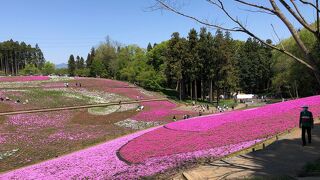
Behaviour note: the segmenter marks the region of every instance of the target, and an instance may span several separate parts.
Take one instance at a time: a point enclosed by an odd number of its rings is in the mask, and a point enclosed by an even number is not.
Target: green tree
[[[107,72],[102,61],[103,60],[98,59],[94,59],[92,62],[92,63],[90,67],[90,75],[94,77],[107,77]]]
[[[68,71],[70,76],[74,76],[75,74],[76,67],[76,63],[73,55],[70,55],[68,62]]]
[[[176,32],[172,34],[171,38],[168,43],[167,57],[166,60],[165,65],[165,69],[164,71],[168,84],[172,86],[172,84],[176,83],[176,89],[179,93],[179,98],[181,101],[183,97],[184,99],[185,93],[184,87],[185,85],[185,78],[184,76],[185,72],[183,72],[183,66],[184,68],[186,64],[186,60],[188,57],[188,43],[186,39],[180,37],[179,33]]]
[[[86,67],[89,68],[90,68],[92,62],[94,58],[96,53],[95,54],[95,49],[96,48],[92,47],[90,53],[89,52],[86,60]]]
[[[80,57],[80,59],[78,65],[78,69],[82,69],[85,68],[85,62],[83,57]]]
[[[60,69],[55,69],[55,74],[58,75],[68,75],[69,71],[68,73],[68,68],[58,68]]]
[[[48,75],[53,74],[55,71],[55,64],[52,63],[48,61],[47,60],[43,66],[42,70],[41,70],[43,74]]]
[[[148,43],[147,50],[148,52],[152,50],[153,47],[152,47],[151,43]]]
[[[80,69],[76,69],[75,72],[76,75],[82,77],[86,77],[90,76],[90,69],[88,68],[82,68]]]
[[[40,73],[40,70],[33,64],[27,64],[23,70],[22,69],[22,74],[27,75],[36,75]]]
[[[104,72],[106,73],[105,75],[109,77],[113,77],[115,72],[114,71],[110,65],[112,62],[116,60],[117,56],[117,49],[116,45],[112,43],[110,39],[107,39],[107,41],[99,46],[96,51],[95,54],[93,61],[96,60],[98,60],[102,62],[103,63],[103,67],[106,71]]]
[[[152,49],[148,51],[147,55],[148,61],[147,63],[150,65],[152,65],[155,70],[158,71],[160,70],[161,65],[163,65],[166,60],[166,55],[167,51],[168,41],[164,41],[156,46]]]
[[[191,29],[188,35],[187,47],[188,49],[188,55],[185,61],[186,61],[185,65],[181,66],[183,67],[184,76],[189,79],[190,83],[190,96],[192,100],[193,98],[193,93],[196,101],[198,98],[198,88],[197,83],[199,80],[201,81],[198,76],[201,67],[200,60],[198,53],[198,43],[199,39],[198,38],[198,34],[196,30],[195,29]],[[194,88],[194,92],[193,90]]]

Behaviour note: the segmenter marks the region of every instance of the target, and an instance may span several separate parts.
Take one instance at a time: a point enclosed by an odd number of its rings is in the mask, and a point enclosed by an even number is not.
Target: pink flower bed
[[[91,138],[92,136],[93,135],[82,132],[78,133],[79,134],[73,133],[67,133],[62,131],[58,131],[60,132],[57,132],[49,136],[48,139],[61,140],[78,140]]]
[[[95,179],[108,179],[117,177],[116,174],[129,169],[128,165],[122,161],[117,158],[116,152],[122,145],[126,143],[130,140],[149,131],[151,131],[154,129],[150,129],[130,135],[90,148],[73,153],[59,158],[16,170],[0,175],[0,179],[67,179],[84,179],[88,177]]]
[[[132,119],[140,121],[163,121],[164,119],[168,120],[168,116],[170,116],[170,121],[174,115],[192,114],[192,112],[182,111],[175,110],[176,106],[177,105],[169,101],[158,101],[156,102],[149,102],[141,103],[145,108],[144,110],[140,112],[135,116]],[[101,81],[101,86],[103,83],[103,87],[104,85],[106,91],[109,92],[119,94],[136,100],[138,96],[141,100],[147,99],[156,98],[158,97],[151,96],[143,93],[137,88],[130,86],[128,83],[114,80],[106,79],[96,79],[97,81]]]
[[[8,121],[7,123],[11,125],[18,126],[22,128],[40,128],[59,127],[63,127],[66,122],[69,119],[68,116],[70,114],[67,110],[62,113],[45,113],[25,114],[21,114],[9,116]]]
[[[189,112],[183,111],[173,110],[176,108],[176,104],[173,103],[169,101],[157,101],[153,102],[145,102],[141,104],[149,109],[143,111],[132,117],[132,119],[144,121],[159,121],[166,117],[175,115],[175,116],[185,114]],[[171,120],[172,117],[170,117]]]
[[[138,179],[142,177],[149,176],[183,164],[185,162],[194,160],[200,157],[220,157],[239,150],[253,145],[262,140],[258,140],[240,143],[235,145],[229,145],[214,149],[178,154],[156,158],[152,158],[143,163],[129,165],[119,159],[116,153],[118,149],[129,141],[146,133],[154,130],[158,128],[152,128],[108,142],[58,158],[27,167],[16,170],[0,175],[0,179],[88,179]]]
[[[131,141],[120,149],[120,156],[125,160],[131,163],[140,163],[145,161],[150,158],[166,156],[176,154],[216,148],[226,145],[230,145],[260,139],[266,138],[294,127],[298,125],[299,114],[302,105],[306,104],[310,106],[310,110],[313,111],[315,117],[320,116],[320,96],[315,96],[307,98],[270,105],[249,111],[240,111],[236,112],[190,119],[191,120],[182,121],[169,124],[163,127],[141,136]]]
[[[51,83],[47,83],[43,85],[43,87],[48,88],[54,88],[65,87],[64,84],[64,82],[49,82]]]
[[[40,81],[47,80],[51,79],[47,76],[13,76],[11,77],[0,77],[0,82],[18,82],[33,81]]]
[[[277,121],[277,117],[282,114],[290,112],[292,116],[291,117],[299,115],[299,111],[301,111],[301,106],[306,105],[311,106],[311,110],[314,110],[317,114],[317,107],[320,103],[320,96],[313,96],[315,97],[304,98],[292,101],[288,101],[265,106],[263,107],[257,108],[241,111],[230,112],[200,117],[189,119],[185,121],[180,121],[166,125],[167,128],[172,129],[188,131],[207,131],[216,127],[230,122],[245,121],[255,119],[259,120],[260,119],[265,119],[265,118]]]
[[[6,138],[2,135],[0,137],[0,144],[2,144],[6,142]]]

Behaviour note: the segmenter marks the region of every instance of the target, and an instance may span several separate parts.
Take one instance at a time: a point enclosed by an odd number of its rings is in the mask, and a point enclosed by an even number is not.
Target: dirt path
[[[119,105],[119,102],[111,102],[109,103],[93,104],[78,106],[71,106],[65,107],[51,108],[35,109],[16,111],[4,112],[0,112],[0,116],[10,115],[23,114],[31,113],[48,112],[56,111],[67,110],[82,109],[87,108],[100,107],[104,107],[116,105]],[[121,104],[132,104],[145,102],[160,101],[168,101],[168,99],[166,98],[159,98],[157,99],[149,99],[137,101],[137,100],[126,101],[122,101]]]
[[[292,177],[296,177],[306,163],[314,161],[320,157],[320,126],[318,123],[313,130],[312,144],[303,147],[300,139],[301,133],[300,129],[295,130],[288,134],[284,135],[277,141],[269,146],[264,150],[249,153],[245,155],[241,155],[222,160],[216,161],[206,165],[202,165],[198,167],[182,173],[174,177],[175,180],[182,179],[194,180],[211,179],[229,179],[265,176],[282,176],[284,175]]]

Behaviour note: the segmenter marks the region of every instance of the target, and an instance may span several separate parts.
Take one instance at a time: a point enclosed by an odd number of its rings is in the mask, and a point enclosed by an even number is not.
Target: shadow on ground
[[[289,134],[284,136],[280,139],[269,146],[264,149],[266,150],[257,151],[244,155],[240,155],[235,157],[208,164],[216,170],[212,171],[214,179],[237,178],[242,177],[259,177],[263,176],[272,177],[281,177],[285,178],[301,176],[302,175],[302,170],[306,163],[315,161],[320,158],[320,126],[319,124],[315,126],[312,132],[312,144],[308,144],[307,146],[303,147],[302,142],[300,138],[301,134],[301,130],[297,130]],[[214,173],[216,171],[219,173]]]

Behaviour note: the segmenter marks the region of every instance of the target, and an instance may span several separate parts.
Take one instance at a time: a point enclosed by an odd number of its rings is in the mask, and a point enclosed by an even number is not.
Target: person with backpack
[[[306,131],[308,135],[308,142],[310,145],[311,141],[311,130],[314,126],[314,121],[312,112],[308,111],[308,106],[302,106],[303,109],[300,114],[299,124],[299,128],[303,129],[302,130],[302,135],[301,135],[303,146],[307,145],[306,144],[306,140],[305,135]]]

